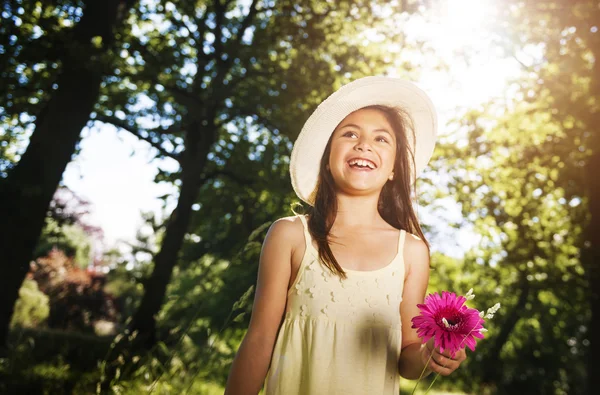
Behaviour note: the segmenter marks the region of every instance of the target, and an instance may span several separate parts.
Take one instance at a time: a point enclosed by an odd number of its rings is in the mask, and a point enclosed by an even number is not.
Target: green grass
[[[436,381],[432,388],[427,395],[468,395],[467,393],[458,391],[458,392],[445,389],[438,389],[441,385],[442,377],[439,377]],[[400,386],[400,393],[403,395],[408,395],[412,394],[412,392],[417,382],[416,380],[407,380],[401,379]],[[429,378],[421,382],[416,390],[415,395],[423,395],[430,384]]]
[[[10,363],[0,363],[0,393],[14,390],[18,393],[63,394],[93,394],[100,379],[100,362],[105,357],[111,341],[111,337],[101,338],[95,335],[49,330],[24,330],[11,332],[11,339],[15,348]],[[126,378],[116,379],[111,387],[115,394],[130,394],[149,393],[151,389],[153,394],[179,394],[222,395],[225,389],[219,384],[207,381],[211,375],[197,371],[203,364],[191,366],[175,358],[166,363],[164,359],[150,358],[148,361]],[[463,392],[450,391],[453,385],[442,377],[437,380],[429,394],[434,395],[468,395]],[[400,379],[401,395],[411,395],[416,381]],[[429,384],[431,378],[426,378],[420,385],[415,394],[423,395]]]

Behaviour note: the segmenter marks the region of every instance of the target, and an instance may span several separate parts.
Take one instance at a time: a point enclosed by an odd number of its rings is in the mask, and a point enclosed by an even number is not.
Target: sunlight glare
[[[507,81],[519,72],[518,64],[514,60],[506,56],[499,46],[495,44],[493,26],[500,3],[494,0],[440,0],[424,20],[413,19],[409,21],[409,33],[426,41],[433,50],[440,62],[446,66],[448,70],[425,67],[421,69],[421,84],[430,91],[440,112],[442,123],[446,120],[446,115],[455,115],[457,107],[473,108],[495,97],[507,97]],[[412,60],[420,61],[419,56],[413,56]]]
[[[445,14],[447,26],[453,29],[464,30],[470,30],[483,25],[489,15],[491,7],[489,0],[447,0]]]

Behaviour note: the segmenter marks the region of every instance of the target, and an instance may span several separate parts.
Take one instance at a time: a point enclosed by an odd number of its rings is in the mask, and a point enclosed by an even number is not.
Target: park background
[[[432,95],[440,116],[438,144],[431,162],[418,182],[415,206],[432,249],[430,291],[448,290],[463,294],[472,287],[476,296],[469,306],[483,310],[500,301],[502,308],[485,326],[490,330],[459,371],[434,383],[437,393],[587,394],[600,385],[599,342],[600,294],[600,129],[600,2],[589,0],[358,0],[354,1],[172,0],[42,1],[16,0],[0,2],[0,393],[222,394],[228,371],[249,320],[261,243],[273,219],[291,214],[290,207],[298,201],[291,188],[287,167],[293,141],[314,107],[341,85],[361,76],[386,74],[412,80]],[[403,393],[415,384],[403,379]]]

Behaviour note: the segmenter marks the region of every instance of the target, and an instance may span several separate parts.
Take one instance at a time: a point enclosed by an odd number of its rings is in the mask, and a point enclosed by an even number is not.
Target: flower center
[[[447,330],[452,331],[459,330],[463,323],[463,317],[459,314],[454,311],[441,311],[439,315],[436,318],[436,323],[441,327]]]

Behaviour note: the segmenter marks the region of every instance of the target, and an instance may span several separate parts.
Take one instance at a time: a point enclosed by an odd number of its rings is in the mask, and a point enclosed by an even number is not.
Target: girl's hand
[[[466,353],[464,348],[460,349],[451,359],[450,352],[446,349],[443,354],[439,352],[439,348],[434,350],[434,340],[432,337],[426,344],[421,353],[421,358],[424,365],[427,364],[429,370],[444,376],[448,375],[458,368],[462,362],[466,360]],[[429,358],[433,351],[433,357]]]

